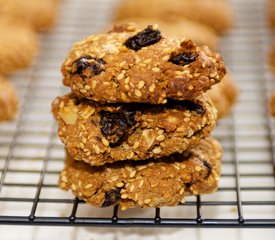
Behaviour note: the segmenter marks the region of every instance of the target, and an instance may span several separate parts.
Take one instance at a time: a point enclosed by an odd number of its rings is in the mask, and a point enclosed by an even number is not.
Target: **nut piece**
[[[149,149],[153,144],[155,140],[154,131],[152,130],[144,130],[142,134],[142,136],[145,140],[146,144],[146,149]]]
[[[62,108],[59,113],[59,115],[61,118],[66,124],[70,124],[74,125],[76,123],[78,116],[77,111],[78,113],[78,108],[75,106],[67,106],[63,108]]]
[[[90,116],[94,114],[95,110],[96,109],[90,106],[87,106],[87,107],[84,112],[83,110],[80,114],[84,119],[88,119]]]

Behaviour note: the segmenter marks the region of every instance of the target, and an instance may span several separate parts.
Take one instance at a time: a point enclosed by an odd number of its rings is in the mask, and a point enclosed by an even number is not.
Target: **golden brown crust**
[[[159,19],[155,19],[150,17],[151,18],[128,18],[119,20],[114,24],[119,25],[127,23],[134,23],[138,25],[142,29],[149,25],[153,23],[157,23],[165,35],[170,36],[175,36],[176,38],[180,38],[184,37],[191,40],[200,46],[206,45],[211,49],[217,49],[219,44],[219,38],[216,34],[211,28],[206,25],[202,24],[198,22],[194,22],[187,19],[182,18],[177,21],[173,23],[169,22]]]
[[[18,100],[17,95],[15,89],[10,82],[5,79],[1,76],[0,77],[0,121],[11,120],[15,118],[18,108]]]
[[[73,160],[68,154],[67,156],[66,165],[60,176],[59,186],[65,190],[72,190],[77,197],[92,205],[99,207],[107,207],[118,203],[123,211],[128,208],[139,207],[146,208],[150,207],[173,206],[185,202],[184,196],[210,193],[216,191],[217,185],[221,170],[221,164],[222,150],[220,145],[215,139],[206,139],[201,141],[199,145],[191,150],[180,155],[167,157],[158,160],[134,163],[129,161],[121,163],[109,164],[99,167],[92,167],[87,164]]]
[[[135,17],[144,18],[157,18],[161,19],[165,21],[175,22],[183,18],[184,18],[207,25],[212,28],[218,33],[221,34],[225,32],[232,27],[234,20],[234,14],[232,8],[227,0],[174,0],[170,1],[164,0],[154,0],[150,1],[144,0],[124,0],[119,7],[116,14],[116,19],[122,19]]]
[[[167,98],[182,100],[193,98],[200,95],[209,89],[213,85],[221,81],[226,72],[224,62],[219,54],[211,52],[208,47],[199,47],[190,40],[178,40],[166,37],[162,35],[161,39],[157,42],[137,50],[129,49],[126,43],[131,37],[139,35],[140,31],[136,29],[134,25],[126,25],[119,27],[115,27],[112,32],[88,37],[82,41],[75,44],[68,56],[62,67],[62,72],[64,76],[64,84],[71,87],[72,91],[80,98],[87,98],[95,101],[108,102],[145,102],[155,104],[167,103]],[[184,63],[180,63],[172,60],[178,59],[179,55],[188,60]],[[151,32],[158,32],[158,28],[154,25],[146,29]]]
[[[227,116],[231,111],[233,107],[237,100],[239,94],[239,90],[234,80],[233,80],[231,75],[226,75],[222,81],[218,84],[214,86],[206,93],[208,96],[212,101],[217,110],[218,115],[218,119],[220,119]]]
[[[35,30],[44,31],[49,29],[55,25],[56,18],[58,6],[60,0],[45,0],[41,1],[37,0],[0,0],[0,12],[1,16],[8,16],[13,18],[19,21],[24,21],[31,25]]]
[[[179,152],[182,152],[196,144],[203,137],[208,136],[215,126],[216,118],[216,110],[208,100],[203,95],[191,101],[182,101],[174,102],[163,105],[124,105],[103,105],[90,101],[81,100],[80,102],[71,94],[58,98],[54,101],[52,110],[58,122],[59,127],[58,134],[70,154],[74,159],[81,160],[96,166],[104,164],[127,159],[136,160],[143,160],[153,157],[158,158]],[[122,125],[123,130],[118,130],[114,136],[121,135],[121,138],[114,141],[109,135],[104,135],[103,129],[112,129]],[[116,117],[116,113],[121,114],[135,116],[129,121],[134,122],[128,130],[125,126],[127,121]],[[109,119],[115,118],[114,122],[108,121],[103,123],[107,111],[110,114]],[[116,120],[120,125],[114,123]],[[128,113],[134,112],[133,115]],[[125,114],[121,111],[127,112]]]
[[[38,50],[38,39],[36,35],[30,27],[17,21],[12,20],[8,18],[1,18],[0,23],[0,73],[5,75],[18,69],[25,68],[30,66]]]

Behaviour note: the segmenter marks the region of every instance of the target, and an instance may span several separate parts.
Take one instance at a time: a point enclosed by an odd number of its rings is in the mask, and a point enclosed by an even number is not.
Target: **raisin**
[[[151,24],[147,28],[133,36],[128,39],[124,44],[127,48],[137,51],[144,47],[152,45],[160,41],[161,37],[161,32],[158,30],[154,30]]]
[[[196,61],[196,60],[199,55],[198,53],[186,52],[188,53],[184,53],[178,54],[174,56],[172,55],[169,60],[169,62],[171,62],[177,65],[184,66],[189,64],[195,61]]]
[[[119,200],[120,200],[121,197],[120,190],[119,188],[115,188],[117,189],[113,189],[106,193],[105,194],[105,200],[103,204],[102,203],[102,207],[107,207],[115,204]]]
[[[101,72],[105,70],[105,65],[104,67],[105,62],[101,59],[97,58],[94,58],[90,56],[83,56],[73,62],[72,67],[72,74],[79,74],[82,78],[94,76],[95,75],[99,75]]]
[[[192,185],[191,183],[185,183],[184,186],[185,184],[185,188],[190,189]]]
[[[202,161],[208,172],[207,178],[211,173],[212,171],[212,167],[211,164],[209,164],[206,160],[202,160]]]
[[[193,102],[194,101],[185,100],[183,101],[182,102],[183,106],[185,106],[188,110],[193,111],[195,111],[197,114],[202,115],[206,112],[205,111],[204,107],[200,105]]]
[[[101,118],[100,123],[101,127],[101,131],[104,137],[110,142],[110,147],[114,147],[120,144],[122,140],[124,140],[132,131],[135,124],[135,111],[127,110],[119,110],[121,111],[110,113],[112,112],[102,111],[100,112]]]

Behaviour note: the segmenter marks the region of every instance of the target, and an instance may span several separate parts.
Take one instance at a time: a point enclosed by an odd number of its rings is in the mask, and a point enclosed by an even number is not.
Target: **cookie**
[[[190,40],[179,40],[172,38],[165,37],[160,31],[156,25],[150,25],[145,29],[141,31],[137,30],[134,25],[121,25],[116,27],[110,32],[88,37],[82,41],[75,44],[68,56],[62,67],[62,71],[64,78],[64,84],[71,87],[72,91],[80,98],[87,98],[95,101],[106,102],[143,102],[155,104],[166,103],[168,98],[180,100],[191,99],[200,95],[207,90],[213,85],[221,81],[226,72],[224,63],[220,55],[212,52],[208,47],[199,47]]]
[[[192,100],[187,100],[179,101],[169,100],[167,104],[163,105],[137,104],[100,104],[96,102],[85,100],[78,100],[73,94],[69,94],[62,97],[58,97],[53,103],[52,111],[58,123],[58,133],[60,138],[65,145],[70,155],[77,160],[82,160],[94,166],[125,160],[144,160],[152,157],[158,158],[179,152],[182,152],[198,143],[200,139],[208,135],[213,130],[216,120],[216,110],[204,95]]]
[[[42,31],[48,30],[54,26],[56,21],[58,7],[60,0],[46,0],[42,1],[34,0],[0,0],[0,12],[1,16],[8,16],[13,18],[19,21],[24,21],[30,24],[35,30]]]
[[[97,207],[106,207],[118,204],[122,210],[135,207],[148,208],[164,206],[174,206],[185,202],[185,196],[210,193],[216,191],[221,170],[221,164],[222,150],[220,145],[215,139],[203,139],[198,146],[181,154],[177,154],[157,160],[149,160],[141,162],[136,162],[128,161],[105,165],[101,167],[93,167],[85,163],[73,160],[73,158],[67,155],[66,165],[60,176],[59,186],[65,190],[71,190],[80,199],[88,203]]]
[[[18,108],[18,100],[17,96],[16,91],[11,82],[7,81],[4,77],[0,76],[0,122],[8,120],[11,120],[15,118]]]
[[[174,36],[178,38],[185,37],[191,40],[200,46],[206,45],[211,49],[217,49],[219,44],[219,38],[215,32],[209,27],[205,25],[198,22],[194,22],[183,18],[178,21],[174,23],[164,21],[160,19],[144,18],[128,18],[126,19],[118,20],[115,25],[119,25],[127,23],[134,23],[138,25],[141,29],[146,27],[151,23],[157,23],[164,34],[168,36]]]
[[[214,105],[217,109],[218,116],[218,120],[229,115],[233,107],[237,100],[239,92],[239,90],[234,80],[233,80],[231,75],[226,75],[222,81],[218,84],[212,87],[212,89],[206,93],[212,101]]]
[[[269,59],[271,68],[274,73],[275,73],[275,43],[274,43],[271,50]]]
[[[269,105],[270,109],[270,112],[273,117],[275,117],[275,92],[273,92],[270,100],[270,107]]]
[[[12,72],[18,69],[25,68],[31,65],[36,54],[38,50],[38,38],[31,28],[26,25],[12,20],[7,18],[0,18],[0,63],[1,61],[0,68],[0,74],[7,74]]]
[[[228,1],[224,0],[174,0],[170,1],[164,0],[153,0],[149,1],[145,0],[124,0],[119,6],[115,15],[115,19],[117,20],[136,17],[143,18],[158,18],[164,21],[173,22],[180,21],[185,18],[190,20],[196,22],[207,25],[220,34],[224,33],[232,27],[234,20],[234,15],[233,10]]]
[[[269,5],[268,12],[269,10],[270,23],[272,28],[275,28],[275,0],[269,0]]]

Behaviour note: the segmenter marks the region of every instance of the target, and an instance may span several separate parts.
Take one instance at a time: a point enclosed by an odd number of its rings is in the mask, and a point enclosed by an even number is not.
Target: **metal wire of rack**
[[[214,134],[221,142],[224,148],[223,172],[218,192],[210,195],[192,197],[183,205],[172,208],[140,209],[120,212],[117,207],[100,210],[87,205],[72,196],[72,194],[61,191],[57,185],[58,174],[63,169],[64,149],[57,137],[55,123],[50,112],[50,105],[54,98],[68,90],[62,87],[59,67],[72,43],[105,26],[108,21],[108,14],[117,2],[110,0],[84,0],[80,1],[68,0],[63,2],[58,26],[52,33],[42,36],[42,51],[31,69],[15,74],[12,80],[17,87],[21,100],[21,110],[15,122],[0,124],[0,224],[21,225],[88,226],[129,227],[182,227],[275,228],[275,183],[274,179],[275,155],[274,151],[275,121],[269,117],[267,102],[271,89],[275,89],[274,76],[268,71],[267,56],[272,34],[268,30],[265,14],[266,7],[262,0],[232,0],[238,20],[234,31],[223,39],[222,53],[227,63],[234,74],[241,89],[241,94],[238,105],[230,117],[221,121]]]

